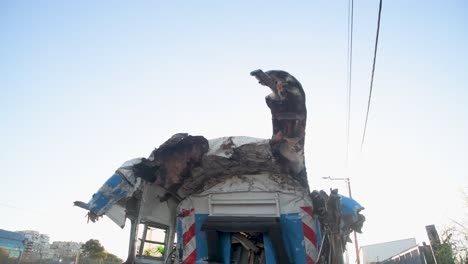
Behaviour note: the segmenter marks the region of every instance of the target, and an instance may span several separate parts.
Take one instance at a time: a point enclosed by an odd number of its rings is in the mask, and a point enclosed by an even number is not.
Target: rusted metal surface
[[[262,85],[268,86],[273,92],[266,97],[266,102],[271,111],[272,117],[273,134],[270,142],[272,154],[276,161],[282,165],[282,169],[288,174],[294,177],[300,181],[306,186],[308,186],[307,176],[304,159],[304,154],[305,132],[307,118],[306,101],[305,94],[301,84],[295,77],[284,71],[276,70],[268,71],[264,74],[271,79],[264,81],[261,69],[250,73],[257,78]]]
[[[214,140],[210,146],[208,142],[203,136],[191,136],[187,134],[177,134],[172,137],[152,153],[150,157],[145,161],[146,168],[140,170],[144,173],[142,177],[146,180],[157,184],[182,197],[195,193],[220,181],[224,177],[236,175],[257,174],[263,172],[268,172],[282,175],[286,178],[291,177],[300,182],[302,186],[308,187],[307,175],[304,160],[304,152],[305,130],[307,114],[305,102],[305,95],[301,84],[289,73],[282,71],[269,71],[263,74],[271,79],[267,82],[271,87],[273,93],[266,97],[267,106],[271,109],[273,130],[272,138],[268,141],[259,139],[255,140],[244,137],[226,137],[221,140]]]
[[[173,135],[173,136],[158,148],[153,151],[147,161],[148,161],[150,165],[149,168],[153,168],[150,175],[149,182],[153,182],[164,188],[175,192],[183,183],[186,179],[191,177],[193,168],[199,166],[202,160],[203,155],[208,151],[208,140],[201,136],[193,136],[183,133]]]
[[[150,157],[137,167],[140,177],[151,183],[155,183],[182,197],[198,192],[223,180],[223,177],[229,177],[235,175],[257,174],[263,172],[267,172],[283,176],[285,181],[292,177],[308,190],[307,174],[305,169],[304,154],[305,131],[307,115],[305,101],[305,95],[301,84],[291,75],[284,71],[269,71],[264,73],[260,70],[255,74],[263,74],[259,78],[261,84],[268,85],[273,92],[266,97],[266,102],[271,111],[273,131],[271,140],[252,140],[244,137],[227,137],[220,140],[214,140],[210,146],[207,140],[201,136],[191,136],[187,134],[176,134],[158,148],[154,150]]]
[[[192,172],[192,177],[187,179],[178,191],[178,195],[183,197],[206,190],[230,177],[236,176],[261,174],[259,173],[281,174],[281,168],[274,162],[268,141],[244,137],[240,139],[236,137],[229,137],[212,140],[210,140],[210,150],[203,158],[201,166],[195,168]]]
[[[221,182],[234,176],[267,174],[280,185],[288,189],[294,186],[307,192],[307,188],[303,188],[303,181],[299,181],[294,177],[290,177],[287,169],[273,157],[270,140],[247,137],[226,137],[205,141],[204,137],[176,134],[159,148],[154,150],[151,156],[137,165],[134,173],[148,182],[157,184],[163,187],[179,198],[184,198],[192,194],[201,192]]]

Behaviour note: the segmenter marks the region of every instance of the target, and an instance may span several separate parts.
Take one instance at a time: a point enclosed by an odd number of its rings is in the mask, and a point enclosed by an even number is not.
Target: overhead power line
[[[351,101],[352,75],[352,61],[353,39],[353,22],[354,4],[354,0],[349,0],[348,3],[348,43],[347,52],[348,50],[347,57],[348,68],[347,75],[347,120],[346,127],[347,131],[346,140],[346,166],[348,165],[349,153],[350,129],[350,123]]]
[[[380,26],[381,16],[382,4],[382,0],[380,0],[379,5],[378,15],[377,28],[375,43],[374,52],[373,63],[371,75],[370,87],[368,101],[366,116],[364,128],[362,137],[361,146],[361,151],[362,151],[365,140],[366,133],[368,121],[369,113],[371,102],[373,86],[374,77],[376,62],[377,49],[378,45]]]
[[[10,204],[0,202],[0,206],[16,210],[23,211],[27,213],[41,215],[45,215],[47,214],[39,211],[38,211],[30,209],[17,207]]]

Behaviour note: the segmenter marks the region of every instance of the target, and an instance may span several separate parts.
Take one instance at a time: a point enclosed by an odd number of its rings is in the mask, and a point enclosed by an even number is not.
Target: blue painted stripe
[[[108,205],[110,201],[109,197],[105,195],[100,191],[98,191],[93,197],[91,201],[88,203],[90,210],[91,211],[96,214],[100,215],[101,210],[102,210]]]
[[[114,188],[119,185],[122,181],[122,180],[121,176],[117,174],[113,174],[105,183],[104,185],[106,185],[110,187],[110,188]]]
[[[183,233],[182,222],[181,218],[178,218],[177,221],[177,244],[179,245],[183,245]]]
[[[88,203],[89,210],[94,213],[98,215],[105,214],[110,207],[122,199],[128,196],[128,192],[126,187],[129,185],[126,181],[123,181],[122,177],[117,174],[113,174],[103,185],[98,192],[94,194],[92,198]]]
[[[267,264],[276,264],[275,254],[272,242],[268,234],[264,232],[263,237],[264,247],[265,251],[266,261]]]
[[[320,223],[318,219],[319,218],[314,218],[315,230],[317,241],[317,249],[320,249],[322,240],[321,228]]]
[[[231,263],[230,258],[231,260],[231,233],[225,232],[224,231],[221,235],[220,241],[221,245],[221,253],[223,257],[224,263],[225,264],[229,264]]]
[[[304,235],[302,225],[302,220],[299,214],[295,213],[296,214],[285,214],[281,215],[280,220],[282,227],[283,238],[285,243],[286,251],[288,255],[290,262],[295,263],[306,263],[306,255],[305,248]]]
[[[196,214],[195,217],[195,226],[196,232],[195,234],[196,238],[197,256],[197,260],[206,260],[208,257],[208,248],[207,244],[206,233],[200,229],[208,216],[208,214]]]

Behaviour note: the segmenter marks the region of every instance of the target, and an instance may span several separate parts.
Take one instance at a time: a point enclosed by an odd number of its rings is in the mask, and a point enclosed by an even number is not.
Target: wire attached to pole
[[[380,26],[381,16],[382,4],[382,0],[380,0],[379,5],[377,28],[375,44],[374,53],[373,64],[371,76],[370,88],[368,100],[368,104],[367,109],[365,122],[362,139],[361,144],[361,153],[362,151],[365,140],[366,133],[368,121],[370,107],[373,87],[374,75],[376,63],[376,58],[378,45]]]
[[[353,40],[353,22],[354,4],[354,0],[349,0],[348,3],[348,54],[348,58],[347,87],[347,120],[346,127],[347,131],[346,140],[346,166],[348,166],[349,154],[350,129],[350,123],[351,101],[352,75],[352,62]]]

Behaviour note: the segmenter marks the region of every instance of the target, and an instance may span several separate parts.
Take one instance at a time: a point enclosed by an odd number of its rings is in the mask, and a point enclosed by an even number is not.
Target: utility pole
[[[24,246],[22,250],[18,245],[18,247],[19,255],[17,259],[17,264],[20,264],[23,256],[24,250]]]
[[[40,257],[39,264],[42,264],[42,251],[43,249],[41,244],[39,255],[40,253]]]
[[[350,178],[333,178],[329,176],[327,177],[322,177],[322,179],[328,179],[332,181],[345,181],[347,184],[349,194],[349,198],[352,198],[351,186],[350,182]],[[359,248],[358,244],[357,235],[356,231],[354,231],[354,241],[356,256],[356,263],[359,264],[360,264],[359,252]]]

